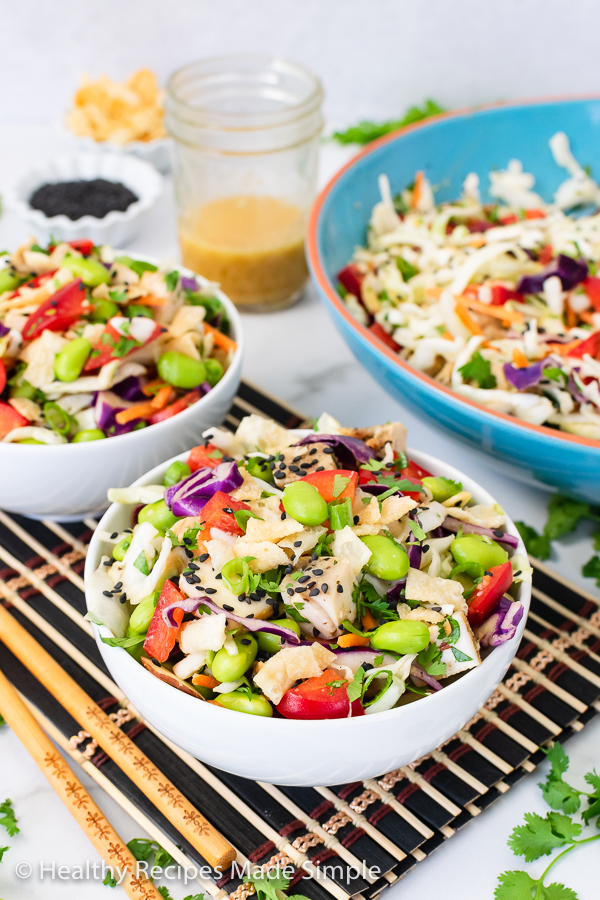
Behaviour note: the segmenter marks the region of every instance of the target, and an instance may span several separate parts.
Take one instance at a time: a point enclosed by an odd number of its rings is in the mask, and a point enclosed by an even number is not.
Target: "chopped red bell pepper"
[[[510,214],[499,219],[500,224],[504,226],[514,224],[519,221],[518,216],[514,214]]]
[[[478,219],[465,223],[469,233],[483,233],[488,230],[495,227],[495,223],[488,221],[484,219]],[[451,231],[453,230],[454,226],[451,226]]]
[[[198,390],[193,390],[182,397],[178,400],[151,416],[150,420],[150,424],[156,424],[166,420],[181,412],[201,398]]]
[[[543,266],[548,265],[554,256],[554,252],[553,248],[551,244],[546,244],[539,253],[538,260]]]
[[[116,320],[123,321],[122,317],[115,317],[107,322],[99,342],[93,350],[84,367],[84,372],[93,371],[116,359],[122,360],[131,353],[150,343],[162,333],[162,327],[155,321],[153,329],[145,340],[141,342],[121,332],[112,323]]]
[[[151,657],[161,662],[165,662],[174,648],[178,632],[185,611],[176,608],[173,612],[173,618],[177,623],[177,627],[171,627],[165,623],[162,614],[163,610],[172,603],[186,599],[171,581],[167,580],[164,584],[157,605],[153,614],[143,646],[144,651]]]
[[[360,468],[359,473],[359,484],[363,485],[375,482],[377,482],[377,474],[369,470],[364,468]]]
[[[547,213],[543,210],[536,208],[534,209],[526,209],[524,212],[524,217],[526,220],[530,220],[546,218]]]
[[[83,305],[86,295],[81,279],[76,279],[63,286],[44,302],[30,315],[22,330],[24,340],[34,340],[46,329],[53,331],[62,331],[67,329],[83,315]]]
[[[421,479],[425,477],[432,477],[430,472],[416,463],[412,460],[409,459],[408,466],[400,471],[400,477],[410,479],[415,483],[420,482]]]
[[[362,299],[361,294],[361,286],[364,275],[359,269],[356,264],[350,263],[338,273],[337,279],[347,291],[355,296],[360,300]]]
[[[587,338],[583,340],[575,347],[567,352],[567,356],[572,357],[581,358],[588,353],[592,358],[596,358],[600,352],[600,332],[594,332]]]
[[[9,404],[0,401],[0,440],[7,434],[15,428],[26,426],[30,424],[28,420],[19,413]]]
[[[6,369],[4,363],[0,358],[0,395],[5,388],[7,378],[6,373]]]
[[[202,509],[202,519],[205,524],[204,535],[208,536],[211,528],[216,528],[224,532],[235,535],[242,536],[244,532],[235,519],[234,512],[242,510],[250,510],[250,506],[244,502],[236,500],[223,491],[217,491]]]
[[[522,303],[522,295],[515,291],[510,289],[503,285],[499,284],[492,285],[488,285],[491,291],[491,306],[499,306],[503,305],[510,300],[516,300]]]
[[[299,479],[315,486],[323,498],[327,503],[348,498],[353,502],[358,480],[358,473],[354,471],[339,469],[337,470],[327,470],[320,472],[312,472]],[[344,484],[343,489],[337,494],[334,493],[336,487],[340,487]],[[340,482],[340,479],[348,479],[347,483]]]
[[[389,347],[396,352],[402,348],[379,323],[375,322],[369,326],[369,330],[384,343]]]
[[[586,294],[596,311],[600,313],[600,278],[592,276],[587,276],[585,280],[583,281],[582,286]]]
[[[52,278],[59,269],[55,269],[48,272],[39,274],[30,280],[25,282],[16,290],[12,296],[14,296],[20,293],[21,288],[26,287],[30,289],[34,289],[40,287]]]
[[[71,247],[79,252],[84,256],[89,256],[93,250],[94,246],[93,240],[87,239],[75,239],[67,242]]]
[[[360,699],[354,701],[351,706],[348,697],[346,684],[335,686],[340,680],[339,674],[333,670],[327,669],[319,676],[308,679],[296,687],[288,690],[284,695],[277,707],[277,711],[286,718],[299,719],[324,719],[347,718],[351,712],[352,717],[365,714]]]
[[[494,611],[503,595],[509,588],[513,580],[512,564],[508,561],[500,565],[493,567],[484,575],[482,580],[476,587],[468,602],[468,618],[470,625],[474,628],[479,627]]]
[[[187,464],[192,472],[194,472],[201,468],[214,468],[221,463],[224,454],[209,442],[206,446],[202,445],[193,447],[187,460]]]

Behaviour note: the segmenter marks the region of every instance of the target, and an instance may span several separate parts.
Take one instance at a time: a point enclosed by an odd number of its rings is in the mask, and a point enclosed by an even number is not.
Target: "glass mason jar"
[[[178,217],[178,229],[184,265],[211,280],[219,282],[225,292],[243,311],[269,311],[289,307],[301,297],[308,275],[304,251],[305,225],[316,188],[319,141],[323,123],[321,109],[323,94],[319,79],[305,68],[277,57],[260,54],[244,54],[203,60],[181,68],[172,75],[167,85],[166,128],[174,140],[174,178]]]

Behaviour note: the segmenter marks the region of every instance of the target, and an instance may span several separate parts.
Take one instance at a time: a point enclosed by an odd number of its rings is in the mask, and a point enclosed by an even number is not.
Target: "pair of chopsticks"
[[[213,868],[226,869],[236,857],[236,851],[155,765],[16,620],[4,607],[0,605],[0,639],[22,663],[81,725],[108,755]],[[141,890],[142,879],[136,879],[136,861],[44,733],[7,679],[0,672],[0,711],[83,828],[107,863],[128,870],[122,885],[135,900],[157,900],[160,896],[152,886],[145,895]],[[109,828],[112,843],[125,849],[118,859],[106,857],[109,841],[97,837],[94,823],[96,812],[101,816],[104,828]],[[73,802],[75,792],[89,800],[86,810],[77,810]]]

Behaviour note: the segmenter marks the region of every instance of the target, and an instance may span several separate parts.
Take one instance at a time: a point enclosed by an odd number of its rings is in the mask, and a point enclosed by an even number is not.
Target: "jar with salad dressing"
[[[318,149],[323,120],[321,110],[323,94],[319,79],[304,67],[276,57],[256,53],[207,59],[184,67],[172,74],[167,87],[166,126],[174,141],[174,172],[179,237],[184,265],[217,283],[242,311],[268,311],[287,308],[301,297],[308,275],[304,251],[305,222],[316,191]]]

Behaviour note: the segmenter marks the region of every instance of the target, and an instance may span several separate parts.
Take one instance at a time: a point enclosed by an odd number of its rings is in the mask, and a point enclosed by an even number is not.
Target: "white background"
[[[163,81],[172,69],[202,56],[249,50],[279,53],[309,65],[324,80],[328,124],[397,116],[409,105],[430,96],[449,107],[521,96],[600,92],[600,5],[590,0],[369,0],[80,0],[5,0],[1,7],[3,41],[0,56],[0,195],[16,174],[66,147],[56,126],[83,71],[123,78],[138,66],[151,66]],[[311,416],[326,409],[347,424],[367,424],[399,417],[408,424],[410,444],[440,456],[482,482],[514,516],[539,527],[544,523],[545,494],[510,481],[487,462],[404,410],[361,369],[339,337],[311,289],[303,302],[284,314],[243,318],[248,344],[244,375]],[[75,865],[98,859],[90,844],[13,735],[7,728],[0,729],[0,799],[12,797],[23,832],[0,842],[12,845],[0,867],[0,896],[5,900],[99,900],[126,896],[96,883],[17,881],[13,869],[20,860]],[[385,895],[390,900],[428,900],[436,893],[448,900],[491,900],[499,871],[524,867],[538,875],[544,864],[525,865],[506,848],[507,836],[528,810],[546,811],[533,774]],[[132,248],[166,258],[178,255],[169,185],[162,200]],[[587,847],[562,863],[555,876],[577,890],[581,900],[597,900],[597,851]],[[555,548],[552,565],[592,591],[594,585],[580,577],[580,566],[591,554],[588,526]],[[600,721],[595,722],[567,746],[573,757],[573,780],[580,785],[582,773],[600,763]],[[126,841],[143,832],[99,790],[92,791]],[[27,232],[9,211],[0,220],[0,248],[15,246]],[[341,163],[344,153],[326,145],[323,156],[323,175]],[[197,890],[170,883],[174,900]]]

